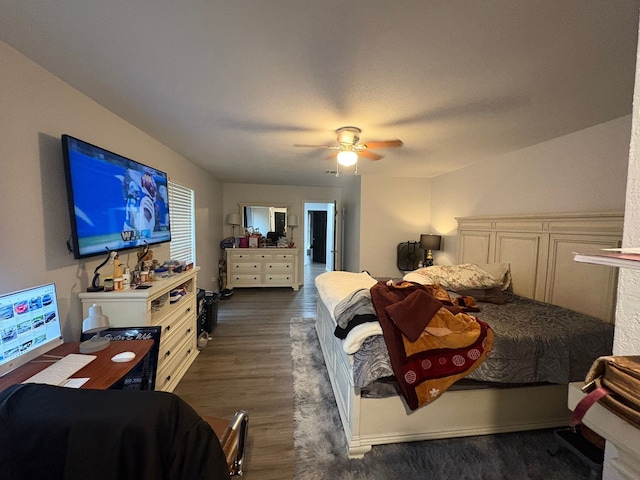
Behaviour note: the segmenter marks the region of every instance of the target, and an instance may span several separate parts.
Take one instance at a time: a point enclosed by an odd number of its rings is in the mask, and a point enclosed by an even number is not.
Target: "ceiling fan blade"
[[[398,139],[393,140],[383,141],[371,141],[363,142],[361,143],[367,147],[365,148],[372,149],[389,148],[396,147],[400,147],[403,145],[403,141]]]
[[[385,157],[384,156],[373,152],[369,150],[362,150],[358,152],[358,156],[366,158],[372,160],[379,160]]]

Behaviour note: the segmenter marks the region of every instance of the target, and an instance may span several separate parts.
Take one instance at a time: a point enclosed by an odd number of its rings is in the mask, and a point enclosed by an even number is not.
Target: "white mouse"
[[[130,351],[126,351],[115,355],[111,358],[112,361],[121,363],[122,362],[128,362],[134,359],[136,355],[135,354],[135,353]]]

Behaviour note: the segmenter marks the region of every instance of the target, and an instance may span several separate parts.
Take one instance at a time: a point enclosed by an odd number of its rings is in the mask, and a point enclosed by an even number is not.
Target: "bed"
[[[414,409],[399,395],[372,393],[354,372],[363,350],[371,347],[369,339],[374,338],[381,327],[368,320],[359,326],[357,336],[350,330],[346,339],[336,337],[336,306],[340,315],[345,308],[345,297],[353,297],[346,305],[367,316],[366,290],[378,282],[365,273],[330,272],[335,278],[318,285],[317,331],[348,445],[348,455],[353,458],[362,457],[373,445],[421,440],[539,429],[567,425],[569,415],[567,404],[567,384],[574,375],[582,375],[584,364],[593,360],[589,357],[569,365],[567,374],[562,373],[551,381],[537,377],[524,382],[510,377],[513,371],[501,372],[502,378],[491,378],[491,373],[484,372],[487,362],[483,362],[467,377],[455,383],[436,400]],[[509,284],[503,293],[510,295],[507,308],[539,309],[541,318],[561,326],[568,325],[567,318],[589,316],[595,327],[613,332],[617,270],[610,267],[574,263],[572,252],[620,246],[623,216],[614,212],[609,213],[509,216],[457,217],[457,263],[486,266],[508,265]],[[500,313],[503,306],[477,301],[480,312],[470,314],[482,320],[484,315],[509,322],[507,314]],[[381,362],[373,364],[382,379],[390,367]],[[495,351],[501,351],[500,336],[496,334]],[[594,336],[583,332],[578,344]],[[596,355],[599,346],[594,346],[589,355]],[[548,373],[553,375],[556,369],[550,367]],[[574,326],[565,330],[579,330]]]

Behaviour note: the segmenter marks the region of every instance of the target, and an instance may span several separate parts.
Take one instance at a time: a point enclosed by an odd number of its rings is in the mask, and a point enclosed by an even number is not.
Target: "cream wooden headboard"
[[[580,263],[573,261],[573,252],[598,249],[620,247],[623,228],[623,213],[580,213],[571,214],[457,217],[458,227],[457,263],[509,263],[513,281],[513,291],[518,295],[550,303],[593,316],[614,324],[615,304],[617,285],[617,268]]]

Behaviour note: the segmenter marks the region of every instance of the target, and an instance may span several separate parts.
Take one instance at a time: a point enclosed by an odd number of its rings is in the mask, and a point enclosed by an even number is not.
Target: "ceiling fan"
[[[357,161],[360,156],[371,160],[381,160],[384,156],[370,150],[373,149],[399,147],[404,143],[398,139],[383,141],[374,141],[359,143],[360,139],[361,129],[353,126],[345,126],[336,130],[338,146],[322,145],[306,145],[296,144],[295,147],[307,147],[334,150],[329,158],[337,158],[337,165],[350,166],[357,165]],[[337,171],[336,176],[340,175]]]

